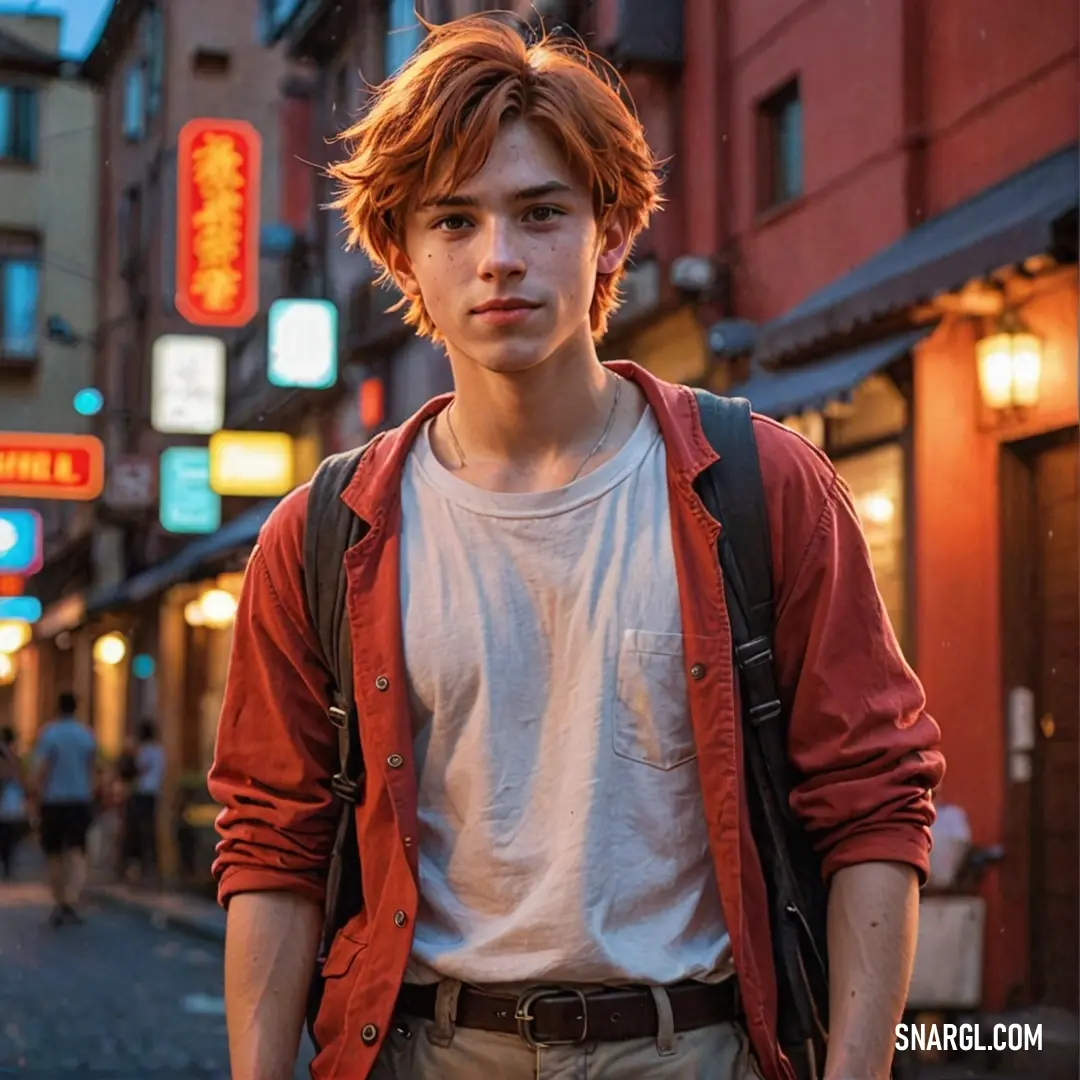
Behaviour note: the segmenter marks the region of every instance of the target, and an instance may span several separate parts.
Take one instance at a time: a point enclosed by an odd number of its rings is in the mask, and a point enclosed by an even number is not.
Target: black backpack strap
[[[339,768],[329,783],[340,804],[340,815],[328,877],[324,925],[319,960],[321,965],[340,927],[362,907],[362,891],[355,828],[354,806],[363,800],[364,767],[357,710],[353,690],[352,653],[346,606],[345,552],[363,538],[368,526],[342,500],[342,496],[369,444],[363,448],[332,456],[321,462],[310,483],[304,538],[304,582],[310,621],[317,634],[328,677],[328,718],[338,732]]]
[[[776,681],[774,653],[775,611],[770,527],[750,405],[746,400],[721,397],[695,389],[704,434],[720,458],[698,479],[697,490],[707,510],[721,525],[718,548],[741,692],[743,743],[751,821],[770,897],[770,915],[780,1003],[779,1038],[800,1079],[815,1077],[823,1065],[827,1022],[828,992],[825,929],[825,893],[816,856],[790,810],[791,773],[787,747],[787,713]]]
[[[789,788],[787,764],[786,727],[775,675],[773,647],[775,627],[771,539],[762,477],[749,402],[743,399],[724,398],[696,389],[703,432],[720,459],[702,478],[701,498],[712,516],[722,524],[718,543],[745,714],[760,737],[772,786],[782,806],[786,807]]]

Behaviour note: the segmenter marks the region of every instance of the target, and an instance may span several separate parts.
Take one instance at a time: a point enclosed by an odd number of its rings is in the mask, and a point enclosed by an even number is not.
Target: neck
[[[493,371],[464,358],[451,357],[455,388],[452,416],[453,430],[471,458],[527,464],[553,459],[595,436],[611,405],[611,374],[600,364],[590,337],[586,337],[586,348],[576,341],[530,369],[508,373]]]

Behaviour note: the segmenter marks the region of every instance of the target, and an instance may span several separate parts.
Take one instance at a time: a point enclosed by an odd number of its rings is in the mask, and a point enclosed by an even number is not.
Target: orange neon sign
[[[0,497],[15,497],[86,501],[93,500],[101,494],[104,483],[104,447],[100,440],[92,436],[80,435],[14,433],[0,433]]]
[[[25,578],[19,574],[0,574],[0,598],[9,598],[23,596],[25,589]]]
[[[206,118],[189,121],[180,131],[178,146],[177,229],[177,284],[175,302],[180,315],[194,325],[239,327],[248,323],[258,311],[259,208],[260,194],[261,138],[254,126],[242,121]]]

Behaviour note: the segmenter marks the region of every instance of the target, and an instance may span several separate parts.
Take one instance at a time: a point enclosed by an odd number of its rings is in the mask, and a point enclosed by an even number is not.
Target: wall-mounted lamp
[[[14,659],[9,655],[5,653],[0,653],[0,686],[4,686],[9,685],[14,682],[16,675],[16,665]]]
[[[227,629],[234,621],[238,603],[232,592],[219,588],[211,588],[195,599],[186,604],[184,610],[184,618],[188,625],[194,627],[205,626],[212,629]]]
[[[222,589],[215,588],[207,591],[200,597],[199,602],[206,625],[213,629],[223,629],[229,627],[233,623],[237,609],[237,599],[229,592]]]
[[[32,629],[28,623],[21,621],[0,622],[0,655],[13,655],[29,643],[32,637]]]
[[[995,410],[1030,407],[1038,404],[1043,347],[1043,341],[1024,327],[1013,312],[1007,312],[1002,318],[995,332],[977,341],[976,350],[980,390],[985,404]]]
[[[115,666],[120,664],[124,659],[127,653],[127,642],[123,635],[116,633],[108,633],[96,639],[93,644],[92,653],[95,662],[108,666]]]

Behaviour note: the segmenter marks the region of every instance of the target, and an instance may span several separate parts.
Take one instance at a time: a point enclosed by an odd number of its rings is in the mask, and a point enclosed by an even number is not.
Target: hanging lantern
[[[986,406],[996,410],[1032,407],[1038,403],[1043,349],[1043,342],[1038,336],[1025,329],[1013,313],[1007,313],[996,331],[977,342],[976,349],[980,390]]]

